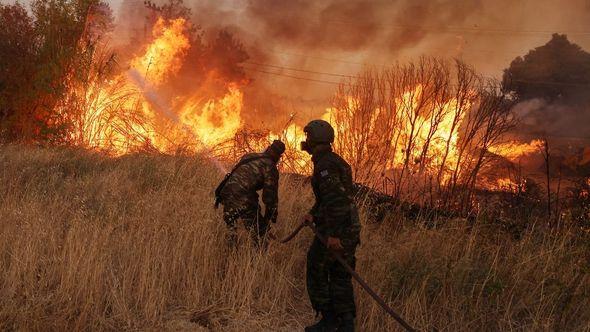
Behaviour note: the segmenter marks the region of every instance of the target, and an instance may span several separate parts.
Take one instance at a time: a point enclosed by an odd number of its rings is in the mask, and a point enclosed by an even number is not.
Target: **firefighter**
[[[307,222],[313,222],[321,235],[327,239],[327,247],[323,245],[319,238],[315,237],[307,253],[307,267],[306,276],[308,295],[313,308],[322,317],[316,324],[306,327],[304,331],[354,331],[355,325],[356,310],[351,276],[340,263],[332,257],[331,252],[338,252],[354,270],[355,264],[355,251],[360,242],[360,226],[358,212],[353,199],[352,189],[353,185],[351,166],[331,149],[334,141],[334,130],[328,122],[321,120],[313,120],[305,127],[306,141],[301,143],[301,149],[311,154],[314,168],[311,182],[316,201],[312,209],[304,218]]]
[[[285,150],[285,144],[279,140],[275,140],[263,153],[251,153],[244,155],[220,184],[216,190],[216,207],[220,202],[223,206],[223,218],[229,230],[228,241],[230,245],[234,246],[237,236],[237,221],[242,220],[246,228],[251,232],[252,238],[256,244],[261,245],[271,222],[275,224],[277,219],[278,191],[279,174],[277,164]],[[262,201],[265,207],[265,212],[263,215],[260,207],[258,191],[262,190]]]

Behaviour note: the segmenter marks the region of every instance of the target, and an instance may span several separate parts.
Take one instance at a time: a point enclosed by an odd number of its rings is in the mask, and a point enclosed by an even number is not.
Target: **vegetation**
[[[61,106],[70,99],[73,85],[85,82],[94,68],[94,51],[100,38],[109,28],[112,20],[110,11],[97,0],[72,1],[68,0],[52,0],[50,1],[33,1],[31,5],[32,17],[20,4],[8,5],[0,5],[0,100],[0,128],[3,134],[1,138],[5,140],[38,141],[49,143],[59,143],[65,141],[73,124],[73,114],[68,109],[64,110]],[[92,8],[93,16],[88,18]]]
[[[147,150],[150,145],[141,125],[148,122],[141,106],[143,98],[137,88],[131,88],[122,77],[129,66],[126,57],[132,57],[151,39],[150,35],[134,33],[125,49],[114,50],[110,34],[114,27],[112,13],[108,4],[99,0],[36,0],[31,3],[30,13],[20,4],[0,4],[0,142],[32,142],[50,145],[65,145],[89,146],[100,139],[94,136],[105,136],[113,140],[123,135],[141,141]],[[186,23],[186,32],[190,45],[186,51],[179,76],[160,93],[177,97],[182,91],[193,90],[201,92],[201,96],[218,97],[227,91],[228,82],[247,82],[248,78],[239,64],[249,58],[240,41],[227,31],[220,30],[205,36],[203,30],[191,23]],[[179,18],[184,20],[190,17],[190,11],[181,0],[171,0],[161,8],[147,2],[144,10],[149,11],[141,25],[148,31],[156,26],[159,18],[169,20]],[[155,66],[149,58],[142,76],[151,76]],[[115,129],[105,127],[114,122],[118,123]],[[91,131],[101,135],[88,135]]]
[[[503,82],[505,91],[514,93],[518,99],[523,100],[535,98],[540,98],[550,101],[559,101],[566,102],[579,101],[590,102],[587,91],[590,86],[590,53],[583,50],[580,46],[570,42],[566,35],[554,34],[551,40],[546,44],[528,52],[524,57],[517,57],[504,72]]]
[[[461,62],[450,63],[441,59],[423,58],[416,62],[396,66],[378,71],[366,71],[356,80],[340,87],[333,101],[334,106],[330,111],[330,120],[337,128],[336,149],[352,164],[356,181],[367,184],[401,199],[444,208],[454,208],[464,211],[472,209],[471,202],[481,169],[494,158],[487,150],[501,141],[503,137],[514,124],[510,111],[513,104],[500,90],[496,82],[483,79],[472,68]]]
[[[138,329],[243,331],[248,330],[297,330],[314,319],[305,295],[304,276],[305,251],[312,237],[308,230],[285,246],[272,242],[267,253],[255,252],[245,242],[233,253],[224,244],[224,228],[219,211],[212,209],[211,192],[221,176],[204,158],[134,154],[114,159],[82,150],[3,146],[0,153],[0,330],[121,330]],[[363,213],[362,243],[358,252],[358,271],[403,316],[421,330],[463,331],[484,330],[590,330],[589,239],[577,229],[545,229],[542,220],[529,219],[520,239],[516,239],[497,225],[480,218],[473,225],[461,219],[448,220],[439,228],[423,227],[425,220],[409,221],[392,212],[382,223],[376,223]],[[295,226],[312,201],[309,186],[283,175],[280,187],[281,215],[272,232],[283,236]],[[359,312],[358,327],[363,331],[396,331],[398,326],[359,288],[356,293]]]
[[[265,115],[252,108],[247,116],[243,100],[260,98],[264,90],[243,99],[251,82],[242,65],[249,57],[239,39],[225,30],[206,33],[190,21],[191,13],[181,0],[171,0],[160,6],[145,1],[144,32],[129,33],[129,48],[117,54],[106,40],[113,26],[111,9],[99,0],[34,0],[29,12],[19,4],[0,6],[0,226],[0,330],[299,330],[315,318],[306,298],[304,277],[305,253],[312,237],[309,230],[284,246],[272,241],[266,253],[253,250],[246,235],[236,252],[226,247],[222,215],[212,207],[212,191],[221,177],[218,165],[267,146],[270,139],[283,138],[288,148],[281,163],[280,218],[272,233],[280,237],[295,227],[313,202],[311,190],[301,174],[310,172],[309,157],[296,148],[303,135],[295,109],[283,128],[250,128],[241,120],[264,123]],[[519,156],[538,152],[538,143],[502,142],[514,125],[515,103],[543,98],[548,104],[587,98],[590,55],[558,34],[547,44],[514,61],[504,75],[503,85],[485,79],[464,63],[431,58],[374,71],[366,70],[339,87],[325,116],[336,128],[335,149],[351,163],[355,178],[367,196],[358,197],[364,229],[358,256],[358,271],[407,320],[421,330],[467,331],[478,330],[590,330],[590,180],[585,170],[576,171],[572,188],[561,187],[561,166],[556,191],[550,187],[556,157],[545,138],[542,152],[546,173],[544,186],[521,174]],[[363,331],[394,331],[398,328],[359,287],[357,301],[359,309],[358,327]],[[549,115],[549,107],[540,108],[549,124],[562,117],[561,107]],[[500,174],[498,165],[517,171],[515,176]],[[586,151],[573,164],[587,163]],[[273,124],[281,123],[272,109]],[[577,116],[569,119],[584,125]]]

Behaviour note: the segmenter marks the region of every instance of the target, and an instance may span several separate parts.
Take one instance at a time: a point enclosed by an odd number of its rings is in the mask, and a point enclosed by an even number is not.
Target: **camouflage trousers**
[[[313,308],[316,312],[323,311],[331,311],[338,315],[349,313],[356,317],[356,309],[352,281],[352,277],[337,260],[334,259],[329,251],[319,239],[315,237],[312,244],[307,253],[307,267],[306,278],[308,295]],[[359,242],[355,239],[341,239],[344,250],[341,254],[345,261],[354,269],[356,261],[355,254],[356,248]]]
[[[269,228],[269,224],[262,215],[259,207],[257,208],[226,208],[224,205],[223,218],[229,231],[228,238],[228,243],[231,245],[235,245],[237,240],[237,224],[239,220],[242,220],[246,229],[250,232],[253,242],[258,245],[262,243]]]

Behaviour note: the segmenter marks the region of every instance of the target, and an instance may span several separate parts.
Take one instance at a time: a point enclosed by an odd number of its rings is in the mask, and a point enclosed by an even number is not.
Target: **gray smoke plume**
[[[546,43],[554,32],[567,33],[569,39],[586,49],[590,49],[590,2],[586,0],[569,0],[565,2],[546,0],[517,2],[509,0],[486,1],[482,0],[403,0],[397,1],[321,0],[184,0],[184,4],[191,9],[193,21],[209,33],[224,29],[232,32],[243,42],[250,56],[247,73],[253,80],[253,87],[246,98],[256,102],[256,112],[264,114],[277,114],[276,109],[306,110],[299,117],[317,116],[322,113],[336,87],[332,82],[341,82],[345,78],[316,72],[354,75],[367,66],[378,66],[414,60],[423,55],[460,58],[486,76],[499,78],[515,57],[526,54],[528,50]],[[142,33],[142,21],[148,14],[136,0],[123,0],[119,21],[127,27],[122,30]],[[548,122],[555,127],[569,127],[558,120]],[[168,0],[154,0],[156,4],[167,4]],[[540,112],[531,112],[527,122]],[[286,68],[292,68],[315,72],[295,71]],[[543,115],[548,119],[560,117]]]
[[[192,10],[196,22],[205,27],[227,28],[237,33],[247,46],[253,62],[268,63],[288,68],[300,68],[311,71],[353,75],[363,69],[364,65],[377,66],[414,60],[423,55],[460,58],[487,76],[499,78],[512,59],[548,41],[554,32],[570,32],[569,39],[590,50],[590,3],[586,0],[570,0],[566,2],[547,0],[515,2],[510,0],[487,1],[459,0],[403,0],[399,1],[321,0],[185,0]],[[283,91],[288,86],[289,94],[303,96],[309,100],[327,99],[334,90],[334,85],[272,75],[251,70],[253,77],[279,94],[286,95]],[[256,70],[268,71],[325,81],[341,81],[342,77],[293,71],[285,69],[254,66]]]
[[[574,140],[590,139],[590,132],[588,125],[590,122],[590,105],[570,105],[562,103],[550,103],[541,99],[531,99],[520,103],[515,106],[513,111],[520,121],[518,132],[529,137],[550,137]]]
[[[246,41],[276,51],[302,52],[306,55],[315,55],[350,58],[352,62],[383,63],[420,55],[458,56],[479,67],[493,69],[495,75],[499,76],[499,71],[509,64],[509,60],[548,40],[553,32],[569,31],[578,33],[568,37],[582,46],[590,46],[590,38],[582,32],[590,30],[590,3],[586,0],[570,0],[566,3],[549,0],[516,3],[509,0],[488,1],[458,0],[453,1],[433,0],[370,1],[348,0],[250,0],[186,0],[198,22],[204,26],[228,26],[240,32]],[[310,65],[327,66],[320,60],[314,61],[306,58]]]

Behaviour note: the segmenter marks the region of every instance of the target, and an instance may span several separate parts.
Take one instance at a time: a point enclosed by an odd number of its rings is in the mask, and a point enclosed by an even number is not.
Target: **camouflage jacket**
[[[314,167],[313,175],[311,181],[316,200],[315,204],[309,213],[313,215],[319,231],[329,236],[343,238],[347,238],[352,236],[358,237],[360,226],[357,209],[354,202],[353,191],[352,170],[348,163],[335,153],[332,150],[330,146],[320,147],[320,148],[314,152],[312,159]]]
[[[230,177],[221,191],[221,202],[225,208],[234,209],[257,209],[259,196],[257,191],[262,190],[262,200],[266,208],[265,219],[276,221],[278,200],[278,189],[279,173],[275,162],[269,157],[262,153],[251,153],[243,156],[240,161],[251,158],[262,157],[246,163],[238,167]]]

